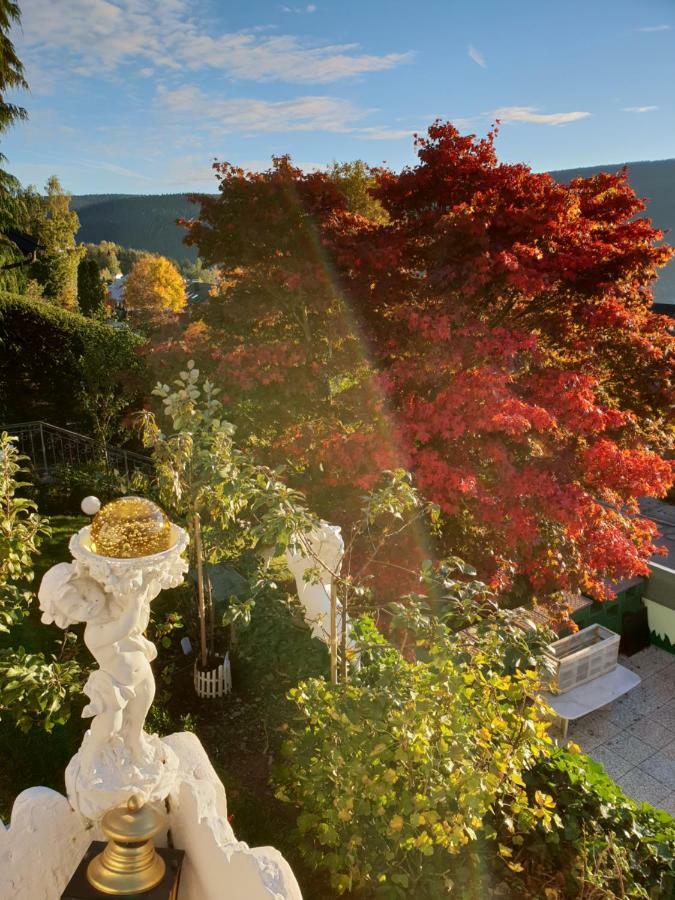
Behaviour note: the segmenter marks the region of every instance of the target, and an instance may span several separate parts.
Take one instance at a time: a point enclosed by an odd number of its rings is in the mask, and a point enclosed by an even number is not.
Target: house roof
[[[675,506],[655,498],[640,498],[639,502],[641,515],[657,524],[660,534],[655,542],[666,549],[666,555],[654,555],[649,562],[668,569],[675,573]]]
[[[31,256],[37,251],[39,244],[37,240],[30,235],[12,228],[3,229],[4,236],[10,240],[19,250],[24,256]]]
[[[187,291],[188,301],[191,303],[197,303],[209,299],[211,290],[213,285],[209,282],[190,281],[187,285]]]

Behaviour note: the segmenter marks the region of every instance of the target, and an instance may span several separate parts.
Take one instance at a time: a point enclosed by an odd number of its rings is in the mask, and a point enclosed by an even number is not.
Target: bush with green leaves
[[[523,896],[576,898],[589,897],[599,900],[623,897],[669,900],[675,896],[675,820],[666,812],[632,800],[607,776],[599,763],[582,754],[558,748],[544,758],[525,777],[529,792],[542,791],[553,795],[563,826],[552,830],[536,828],[517,852],[525,871],[514,882],[513,888]],[[533,885],[539,885],[539,893],[533,893]]]
[[[150,477],[139,470],[131,470],[128,476],[115,469],[107,469],[103,460],[98,459],[74,465],[65,463],[56,466],[51,470],[49,479],[41,482],[37,487],[38,502],[41,510],[49,515],[65,514],[76,515],[81,512],[81,500],[88,495],[94,495],[104,504],[119,497],[130,495],[147,495],[151,492]]]
[[[214,615],[222,624],[248,620],[255,598],[270,582],[264,562],[298,541],[299,536],[315,527],[316,519],[307,509],[301,494],[289,488],[281,478],[281,473],[258,464],[252,455],[237,447],[233,439],[234,427],[228,422],[216,388],[190,361],[171,386],[158,383],[153,393],[161,399],[164,411],[164,422],[148,411],[140,415],[144,445],[152,450],[155,466],[157,495],[164,508],[190,531],[195,581],[201,564],[211,591]],[[207,641],[206,632],[207,611],[199,602],[199,610],[202,662],[206,661],[206,643],[213,647],[213,628]],[[201,560],[197,559],[195,539],[198,526],[202,552]]]
[[[34,596],[30,589],[33,573],[33,562],[43,536],[49,533],[48,521],[39,515],[35,502],[20,493],[31,486],[21,478],[25,473],[25,458],[18,453],[14,438],[3,432],[0,436],[0,631],[11,637],[11,632],[27,615]],[[28,730],[37,722],[49,731],[57,724],[67,720],[73,695],[79,692],[81,684],[79,664],[72,658],[72,635],[66,633],[59,654],[31,653],[23,647],[4,646],[0,651],[0,716],[12,719],[23,730]]]
[[[334,889],[387,898],[438,898],[456,890],[467,898],[481,871],[477,843],[489,843],[503,878],[521,865],[512,858],[513,837],[525,837],[537,826],[550,830],[560,825],[551,794],[541,790],[529,795],[522,775],[548,753],[551,745],[545,707],[537,697],[537,672],[527,665],[512,667],[509,661],[514,652],[525,661],[536,646],[515,613],[489,609],[477,597],[467,600],[463,580],[452,588],[448,563],[442,577],[445,584],[445,616],[468,627],[454,632],[441,616],[424,613],[407,603],[394,610],[391,632],[408,635],[408,652],[404,654],[365,618],[356,624],[363,664],[348,683],[332,686],[322,679],[310,679],[291,691],[300,719],[291,725],[282,763],[277,772],[278,797],[299,806],[298,836],[304,856],[315,866],[329,870]],[[512,823],[511,842],[498,840],[492,817]]]
[[[116,328],[47,302],[0,292],[0,421],[7,423],[37,419],[91,433],[101,441],[110,441],[123,411],[137,403],[143,391],[144,364],[138,352],[144,341],[126,328]]]
[[[298,809],[296,836],[302,853],[312,866],[328,871],[334,890],[354,897],[432,900],[450,895],[472,900],[499,898],[610,900],[613,896],[670,900],[675,894],[675,821],[667,814],[629,800],[596,763],[571,750],[555,748],[548,734],[549,712],[538,696],[539,680],[547,664],[544,649],[552,635],[524,618],[522,611],[499,610],[483,585],[470,579],[473,570],[453,558],[438,565],[425,564],[419,576],[426,593],[407,596],[391,609],[388,639],[364,616],[354,624],[362,664],[347,683],[332,686],[322,678],[307,679],[289,693],[297,714],[287,727],[288,738],[275,773],[277,796]]]

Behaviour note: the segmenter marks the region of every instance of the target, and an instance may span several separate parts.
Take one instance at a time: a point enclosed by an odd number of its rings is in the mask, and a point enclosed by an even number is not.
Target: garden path
[[[629,796],[675,814],[675,656],[653,645],[630,657],[619,656],[619,663],[640,675],[642,681],[638,687],[610,704],[570,723],[568,737],[579,745],[583,751],[602,764],[606,772]]]

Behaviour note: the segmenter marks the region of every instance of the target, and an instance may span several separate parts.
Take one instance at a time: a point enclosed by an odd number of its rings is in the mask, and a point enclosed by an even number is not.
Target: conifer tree
[[[27,89],[28,85],[24,77],[22,63],[18,58],[8,33],[13,23],[18,23],[20,19],[20,11],[18,5],[12,0],[0,0],[0,134],[8,129],[15,121],[25,119],[28,115],[24,108],[8,101],[6,97],[8,91],[13,90]],[[18,180],[0,167],[0,233],[12,224],[17,214],[18,205],[20,201],[20,186]],[[13,245],[0,235],[0,252],[2,260],[13,259],[15,255]],[[0,163],[5,162],[5,156],[0,149]]]
[[[11,25],[20,21],[20,11],[18,5],[12,0],[0,0],[0,132],[4,131],[16,121],[28,117],[25,109],[6,100],[7,90],[27,89],[28,85],[24,77],[22,64],[17,56],[13,45],[8,35]]]
[[[81,312],[85,315],[93,318],[102,315],[104,311],[107,292],[98,266],[95,260],[86,257],[79,262],[78,271],[78,304]]]
[[[39,241],[40,249],[36,263],[32,267],[32,276],[43,286],[45,298],[72,310],[77,304],[77,282],[78,264],[85,251],[83,247],[76,245],[75,236],[79,228],[79,219],[75,211],[70,209],[70,195],[62,187],[57,177],[52,175],[46,184],[45,195],[41,197],[34,192],[27,192],[28,216],[31,232]]]

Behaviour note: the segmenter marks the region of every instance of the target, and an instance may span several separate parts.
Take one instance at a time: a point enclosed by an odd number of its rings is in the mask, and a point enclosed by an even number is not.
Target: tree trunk
[[[205,601],[203,573],[201,532],[200,517],[198,513],[194,514],[194,530],[197,576],[198,598],[198,609],[200,625],[200,640],[201,662],[203,667],[206,668],[208,651],[207,649]]]
[[[206,585],[208,598],[209,620],[209,651],[212,657],[215,655],[215,614],[211,582],[208,576],[206,578]]]
[[[337,655],[338,647],[337,624],[337,590],[334,580],[331,584],[330,605],[330,672],[332,684],[337,684]]]
[[[341,672],[340,676],[343,683],[346,683],[348,679],[347,662],[347,624],[348,594],[346,588],[343,595],[342,604],[341,637]]]

